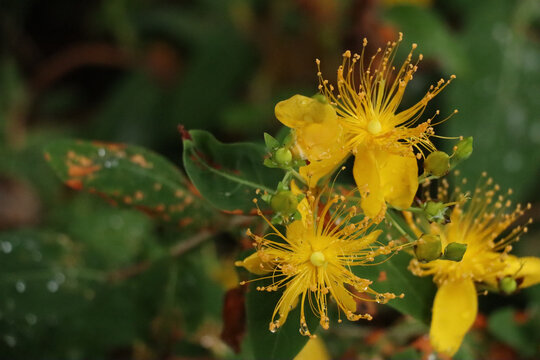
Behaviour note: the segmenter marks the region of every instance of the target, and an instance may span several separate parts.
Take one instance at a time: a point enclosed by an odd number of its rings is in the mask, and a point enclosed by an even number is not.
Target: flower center
[[[316,251],[312,253],[310,257],[310,260],[313,265],[317,267],[320,267],[324,265],[326,261],[325,257],[323,253],[319,251]]]
[[[380,121],[373,119],[368,122],[367,128],[368,132],[374,135],[375,135],[381,132],[382,128]]]

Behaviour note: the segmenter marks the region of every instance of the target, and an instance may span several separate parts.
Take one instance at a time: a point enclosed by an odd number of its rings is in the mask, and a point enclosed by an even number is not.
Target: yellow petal
[[[401,156],[382,151],[378,151],[375,155],[378,165],[381,182],[381,186],[383,190],[385,201],[397,208],[405,209],[411,206],[418,187],[418,172],[416,156],[411,152],[410,156]]]
[[[306,181],[309,187],[311,188],[315,187],[320,179],[334,172],[342,163],[345,159],[348,154],[346,151],[336,150],[335,157],[329,159],[317,160],[310,160],[310,164],[302,167],[299,170],[300,174]]]
[[[381,185],[378,166],[373,151],[361,146],[355,155],[355,160],[353,168],[353,174],[357,185],[362,195],[362,200],[361,205],[364,212],[368,217],[374,218],[384,209],[384,194],[382,190]]]
[[[382,232],[382,230],[376,230],[361,238],[347,243],[343,245],[344,251],[351,252],[357,252],[367,248],[376,241]]]
[[[298,304],[300,295],[306,291],[302,280],[297,277],[291,280],[287,285],[286,288],[277,304],[273,316],[273,320],[279,312],[279,316],[280,326],[282,326],[286,322],[289,312],[295,308]]]
[[[540,258],[536,257],[523,257],[518,259],[522,265],[521,269],[517,272],[516,276],[518,279],[523,278],[523,282],[518,286],[523,287],[528,287],[540,283]]]
[[[430,332],[430,340],[432,345],[436,350],[449,356],[453,356],[458,350],[465,335],[475,320],[477,313],[477,293],[473,281],[469,279],[459,281],[447,282],[440,286],[436,294],[433,306],[433,311]]]
[[[305,127],[306,125],[313,124],[319,124],[328,121],[333,121],[337,122],[337,116],[333,107],[316,99],[300,95],[295,95],[288,99],[280,102],[275,107],[275,114],[278,120],[288,127],[296,129]]]
[[[330,356],[323,341],[320,337],[310,338],[302,350],[297,355],[293,360],[330,360]]]
[[[503,276],[510,276],[515,278],[518,282],[520,288],[528,287],[540,283],[540,258],[534,257],[522,257],[520,258],[509,254],[508,257],[504,260],[506,267]],[[497,279],[490,279],[490,283],[497,286]],[[522,279],[522,283],[518,281]]]
[[[287,238],[303,236],[304,232],[309,230],[313,228],[313,214],[311,208],[307,199],[307,197],[304,197],[297,207],[297,209],[301,215],[302,218],[301,221],[294,222],[292,227],[292,229],[290,225],[287,230]],[[296,184],[293,179],[291,182],[291,192],[296,195],[305,194]]]
[[[346,289],[342,283],[341,284],[333,281],[330,290],[337,303],[353,313],[356,312],[357,304],[353,296]]]
[[[306,180],[311,188],[315,186],[319,179],[333,172],[343,161],[348,153],[344,148],[344,132],[333,107],[318,100],[300,95],[294,96],[277,104],[275,108],[276,117],[285,125],[295,130],[295,151],[303,158],[308,160],[310,164],[301,168],[300,173]]]
[[[243,267],[252,273],[258,275],[262,275],[272,271],[272,267],[265,267],[265,263],[263,263],[259,256],[257,252],[256,252],[241,261],[237,261],[234,265]]]

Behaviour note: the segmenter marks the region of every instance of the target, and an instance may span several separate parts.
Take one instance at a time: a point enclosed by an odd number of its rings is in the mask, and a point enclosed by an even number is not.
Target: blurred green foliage
[[[238,280],[231,261],[250,245],[238,228],[260,223],[255,218],[220,213],[187,182],[183,170],[196,182],[194,172],[181,166],[182,144],[177,125],[211,131],[221,142],[250,141],[262,144],[264,130],[274,135],[279,129],[273,115],[273,104],[297,92],[308,96],[317,92],[314,59],[323,59],[326,73],[334,73],[343,49],[359,49],[366,35],[375,50],[402,30],[408,43],[416,42],[425,57],[403,105],[416,101],[438,77],[458,76],[428,110],[427,117],[440,108],[443,119],[456,108],[461,112],[437,127],[437,133],[475,137],[474,155],[458,168],[474,182],[484,169],[503,186],[514,188],[516,200],[538,202],[540,195],[536,185],[540,167],[540,3],[534,0],[446,1],[399,1],[201,0],[182,1],[108,0],[90,2],[19,0],[0,3],[0,359],[98,359],[235,358],[232,342],[219,335],[223,327],[240,320],[227,316],[243,309],[239,299],[222,313],[226,293]],[[491,296],[481,306],[487,324],[476,326],[456,358],[489,358],[498,351],[510,359],[538,357],[539,292],[537,286],[510,298]],[[378,305],[373,323],[343,324],[323,335],[334,358],[380,354],[393,359],[414,358],[424,351],[425,324]],[[89,143],[66,144],[65,137],[127,143],[148,147],[164,157],[133,146],[134,151],[152,157],[162,165],[142,173],[152,179],[143,185],[138,173],[105,173],[106,182],[82,183],[84,190],[100,192],[121,205],[113,206],[92,194],[76,192],[61,183],[43,156],[48,151],[62,180],[68,150],[82,152],[94,159],[99,149]],[[170,194],[182,189],[200,210],[189,209],[167,222],[153,211],[140,212],[110,185],[133,182],[130,197],[142,185],[145,193],[153,191],[155,175],[172,181],[159,198],[145,197],[143,206],[176,205]],[[265,327],[245,338],[241,328],[236,335],[245,341],[241,354],[248,358],[257,354],[250,341],[271,336]],[[539,255],[538,229],[533,226],[521,245],[523,252]],[[259,300],[248,298],[248,321],[268,322],[251,305]],[[399,310],[425,320],[430,311],[427,306]],[[245,151],[252,162],[257,152]],[[194,218],[201,222],[188,224],[187,218]],[[442,147],[454,144],[441,140]]]

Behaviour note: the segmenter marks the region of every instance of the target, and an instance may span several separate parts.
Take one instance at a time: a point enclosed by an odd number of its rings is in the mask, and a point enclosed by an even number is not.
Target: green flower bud
[[[500,278],[499,284],[500,290],[504,293],[508,295],[514,293],[517,289],[518,286],[516,280],[513,278],[508,276],[501,279]]]
[[[458,242],[453,242],[448,244],[444,252],[442,259],[458,262],[461,261],[467,249],[467,244],[457,243]]]
[[[435,151],[430,154],[424,161],[424,167],[425,171],[435,176],[439,177],[443,176],[447,174],[450,168],[450,164],[449,157],[445,152],[439,151]]]
[[[458,161],[464,160],[470,157],[473,151],[473,137],[468,137],[459,141],[454,148],[454,158]]]
[[[446,203],[429,201],[423,205],[425,215],[430,222],[445,223],[447,222],[445,216],[447,209]]]
[[[414,251],[416,256],[419,261],[423,262],[427,262],[432,261],[437,259],[441,257],[442,251],[442,246],[440,238],[438,235],[433,235],[427,234],[422,236],[414,247]]]
[[[296,210],[298,203],[297,196],[290,191],[281,191],[274,195],[271,200],[270,204],[273,210],[284,215],[288,216],[293,214]]]
[[[292,160],[292,154],[290,150],[286,148],[279,148],[275,153],[274,158],[277,163],[282,166],[284,166],[290,164]]]

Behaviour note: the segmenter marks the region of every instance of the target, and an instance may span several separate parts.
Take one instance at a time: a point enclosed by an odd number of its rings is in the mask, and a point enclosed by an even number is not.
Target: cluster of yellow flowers
[[[263,236],[247,231],[257,251],[237,264],[260,276],[251,280],[271,279],[271,285],[256,287],[260,291],[283,291],[268,325],[273,333],[284,324],[290,311],[300,306],[300,334],[312,336],[305,317],[306,302],[319,319],[322,329],[328,329],[330,322],[328,306],[331,297],[348,320],[371,319],[371,315],[357,313],[357,301],[376,301],[380,303],[408,294],[379,293],[372,288],[372,281],[354,275],[352,268],[357,266],[376,265],[393,253],[403,250],[413,254],[409,269],[416,276],[432,276],[439,289],[434,300],[430,336],[431,343],[437,351],[451,356],[457,351],[465,334],[472,325],[477,313],[477,292],[491,290],[509,293],[540,282],[540,259],[532,257],[518,258],[509,254],[512,245],[527,228],[525,224],[509,229],[525,210],[518,205],[512,212],[505,213],[512,205],[500,195],[498,186],[487,175],[472,196],[461,194],[459,188],[449,196],[448,183],[443,178],[436,199],[425,192],[422,207],[410,211],[416,194],[433,179],[441,177],[450,171],[452,160],[466,159],[472,150],[470,139],[462,139],[451,156],[437,150],[431,140],[434,135],[435,117],[420,121],[428,102],[443,90],[455,76],[432,85],[422,98],[410,108],[398,110],[403,96],[418,67],[422,54],[413,60],[414,43],[402,66],[393,65],[397,49],[402,40],[402,35],[369,58],[366,54],[367,39],[360,54],[344,53],[335,85],[324,79],[317,59],[320,94],[313,97],[297,95],[277,104],[275,110],[277,119],[291,129],[292,139],[272,154],[271,164],[289,169],[285,178],[279,185],[277,193],[262,195],[281,216],[278,220],[286,229],[282,230],[260,212],[271,230]],[[381,226],[390,208],[401,212],[419,240],[402,238],[383,243],[379,238]],[[353,175],[356,183],[355,190],[337,192],[331,177],[350,155],[354,155]],[[418,161],[423,159],[424,172],[419,176]]]

